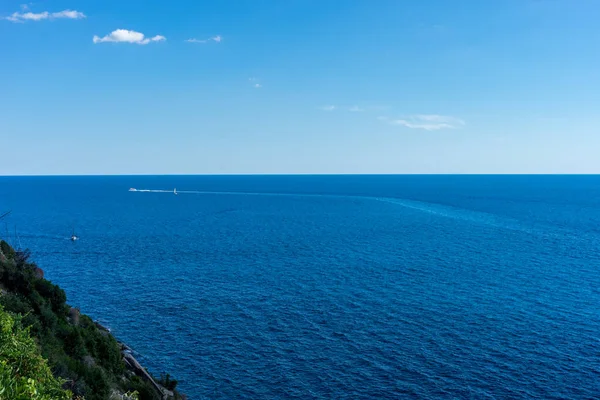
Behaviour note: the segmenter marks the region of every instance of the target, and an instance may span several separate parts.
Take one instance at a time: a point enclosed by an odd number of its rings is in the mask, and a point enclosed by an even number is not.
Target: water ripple
[[[66,289],[71,303],[109,324],[117,336],[128,343],[152,372],[167,371],[180,380],[181,389],[194,399],[359,399],[431,398],[490,399],[591,399],[600,394],[600,290],[599,181],[557,180],[556,186],[532,182],[518,186],[519,178],[490,185],[474,178],[450,178],[452,186],[438,178],[354,178],[353,185],[338,183],[351,178],[240,178],[230,185],[228,178],[179,177],[172,187],[207,187],[207,192],[174,196],[158,193],[127,193],[127,187],[170,187],[163,177],[140,177],[138,184],[116,178],[82,180],[74,190],[43,189],[56,194],[45,202],[36,196],[45,180],[0,184],[0,198],[12,206],[14,222],[23,230],[20,235],[48,276]],[[67,240],[75,220],[81,240],[74,244]],[[436,184],[427,189],[422,185],[430,179]],[[298,184],[311,181],[316,190]]]

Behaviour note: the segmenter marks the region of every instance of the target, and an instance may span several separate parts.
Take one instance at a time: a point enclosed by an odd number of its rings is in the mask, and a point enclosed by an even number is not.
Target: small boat
[[[79,240],[79,237],[75,235],[75,231],[73,229],[73,233],[71,237],[70,238],[71,241],[75,241]]]
[[[129,191],[132,192],[134,192],[138,190],[134,188],[130,188]]]
[[[176,192],[176,187],[173,192],[175,195],[178,195],[177,190]]]

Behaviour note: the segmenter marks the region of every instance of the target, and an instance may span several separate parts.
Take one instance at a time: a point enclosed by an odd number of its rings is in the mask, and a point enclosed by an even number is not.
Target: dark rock
[[[44,271],[40,268],[36,266],[34,270],[34,273],[37,279],[44,279]]]
[[[72,307],[71,307],[69,311],[69,318],[71,322],[73,325],[77,325],[79,324],[80,316],[80,311],[78,308]]]
[[[120,350],[124,352],[128,352],[132,353],[133,352],[131,348],[127,345],[124,343],[118,342],[118,343],[120,346]]]
[[[133,365],[124,357],[123,356],[123,361],[127,369],[131,370],[133,371],[134,369]]]
[[[102,325],[97,321],[94,321],[95,326],[100,330],[103,331],[110,333],[111,331],[110,329]]]

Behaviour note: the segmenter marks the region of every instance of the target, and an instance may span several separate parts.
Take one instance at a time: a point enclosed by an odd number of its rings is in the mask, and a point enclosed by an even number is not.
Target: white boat
[[[176,187],[173,192],[175,195],[178,195],[177,190],[176,192]]]
[[[134,188],[130,188],[129,191],[132,192],[134,192],[138,190]]]
[[[70,239],[71,241],[75,241],[79,240],[79,237],[75,235],[75,233],[73,229],[73,233]]]

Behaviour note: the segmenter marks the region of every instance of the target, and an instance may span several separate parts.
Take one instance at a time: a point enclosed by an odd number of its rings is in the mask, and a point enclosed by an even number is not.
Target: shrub
[[[172,379],[168,373],[165,375],[161,374],[161,377],[158,383],[167,389],[171,391],[173,391],[176,387],[179,381]]]
[[[54,378],[46,361],[41,356],[35,342],[29,335],[28,331],[22,328],[15,318],[0,307],[0,399],[11,399],[18,400],[22,399],[41,400],[67,400],[71,397],[71,393],[61,388],[62,382]]]
[[[32,309],[28,301],[20,295],[9,293],[4,295],[0,296],[0,303],[7,312],[24,315],[32,311]]]
[[[0,250],[5,256],[8,260],[14,259],[15,253],[14,249],[6,242],[2,239],[0,242]]]
[[[85,395],[86,400],[103,400],[109,397],[111,387],[109,379],[103,369],[99,367],[93,367],[88,369],[85,377],[85,380],[89,388]]]
[[[138,393],[139,400],[161,400],[159,396],[154,388],[150,383],[145,381],[137,376],[133,376],[124,389],[129,391],[133,391]]]
[[[34,286],[36,291],[40,294],[43,298],[48,299],[52,307],[53,311],[60,313],[64,312],[64,308],[66,300],[66,295],[64,291],[57,286],[48,281],[44,279],[37,279]]]
[[[83,339],[79,330],[73,329],[66,337],[64,341],[66,353],[77,359],[81,359],[87,354],[87,350]]]

